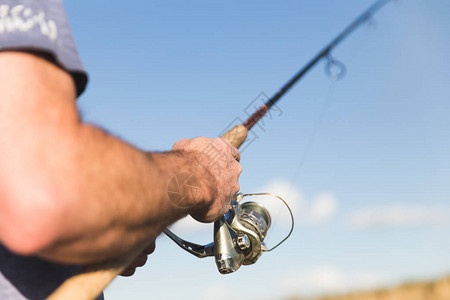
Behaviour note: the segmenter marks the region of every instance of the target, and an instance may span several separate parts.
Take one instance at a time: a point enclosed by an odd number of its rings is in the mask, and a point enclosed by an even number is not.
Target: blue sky
[[[390,3],[377,15],[373,26],[363,26],[332,52],[333,56],[347,66],[347,75],[342,81],[331,82],[324,73],[323,61],[280,101],[278,108],[252,133],[258,136],[242,153],[241,188],[243,192],[275,192],[285,197],[295,208],[297,224],[292,238],[274,252],[264,254],[255,265],[243,267],[237,273],[224,276],[218,273],[212,258],[200,260],[183,251],[165,237],[158,238],[156,251],[134,277],[116,280],[106,291],[107,299],[179,299],[226,299],[238,292],[248,299],[282,299],[291,295],[314,295],[389,285],[409,280],[434,278],[450,273],[450,139],[449,134],[450,54],[450,2],[443,0],[437,1],[412,0]],[[261,93],[271,95],[355,17],[373,2],[364,0],[333,1],[130,1],[126,2],[100,0],[96,1],[64,1],[82,59],[90,75],[90,85],[78,103],[85,120],[99,125],[140,148],[150,150],[168,150],[177,139],[199,136],[215,137],[237,118],[245,119],[248,108]],[[189,223],[174,228],[183,236],[195,242],[212,241],[212,226]],[[286,225],[281,216],[272,234],[280,234]]]

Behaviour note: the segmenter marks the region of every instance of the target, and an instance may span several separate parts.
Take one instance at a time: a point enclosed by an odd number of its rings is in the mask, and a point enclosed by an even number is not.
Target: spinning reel
[[[215,256],[216,265],[221,274],[227,274],[237,271],[241,265],[250,265],[256,262],[263,252],[271,251],[280,245],[289,238],[293,230],[294,224],[294,220],[292,212],[288,205],[281,197],[267,193],[245,194],[240,193],[235,195],[231,202],[231,208],[223,217],[214,223],[214,241],[206,245],[200,245],[183,240],[168,229],[163,232],[183,249],[192,254],[200,258],[211,256]],[[271,217],[267,209],[259,203],[251,201],[242,203],[241,202],[244,197],[258,196],[265,195],[277,198],[284,203],[289,211],[291,219],[291,228],[287,236],[272,248],[268,249],[265,244],[264,241],[272,222]]]

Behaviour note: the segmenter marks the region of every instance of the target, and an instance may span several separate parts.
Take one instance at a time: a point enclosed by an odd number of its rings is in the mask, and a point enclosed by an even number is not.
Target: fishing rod
[[[265,193],[257,194],[237,194],[232,202],[233,207],[230,211],[234,214],[228,214],[215,223],[214,229],[215,233],[214,246],[207,245],[203,246],[188,242],[181,239],[169,231],[165,231],[168,236],[187,251],[199,257],[215,255],[220,273],[234,272],[242,264],[253,264],[263,252],[270,251],[285,241],[287,237],[274,247],[267,249],[262,242],[270,225],[270,215],[265,208],[254,202],[240,203],[243,197],[249,196],[270,195]],[[378,0],[357,18],[314,57],[272,97],[265,102],[262,106],[243,123],[230,129],[222,137],[238,149],[245,141],[249,130],[311,69],[323,58],[328,57],[328,67],[335,65],[341,68],[341,73],[336,75],[337,80],[342,75],[343,67],[330,57],[330,52],[356,29],[368,20],[387,3],[392,0]],[[128,255],[109,262],[85,267],[80,273],[71,277],[61,284],[47,299],[52,300],[87,300],[96,298],[110,282],[132,263],[137,256],[143,252],[148,244],[142,243],[134,248]],[[221,261],[220,259],[227,256],[229,251],[233,251],[235,256]],[[233,236],[233,229],[239,230],[248,236],[246,237],[241,234]],[[258,247],[251,246],[255,241]],[[292,225],[293,227],[293,217],[291,212]],[[284,201],[276,195],[271,195]],[[288,235],[292,233],[292,228]]]

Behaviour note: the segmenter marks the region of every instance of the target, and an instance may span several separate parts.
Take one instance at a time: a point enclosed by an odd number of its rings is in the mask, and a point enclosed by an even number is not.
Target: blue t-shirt
[[[79,57],[76,47],[66,16],[63,5],[62,0],[0,0],[0,50],[15,50],[35,52],[50,55],[51,61],[71,74],[75,82],[78,97],[84,90],[87,83],[87,76]]]
[[[62,0],[0,0],[0,51],[9,50],[24,51],[42,54],[58,66],[71,74],[74,80],[78,96],[84,91],[87,81],[87,76],[78,55],[64,10]],[[0,300],[35,299],[45,299],[64,281],[79,271],[79,266],[57,264],[35,257],[24,257],[13,254],[0,243]],[[101,295],[99,299],[104,299]]]

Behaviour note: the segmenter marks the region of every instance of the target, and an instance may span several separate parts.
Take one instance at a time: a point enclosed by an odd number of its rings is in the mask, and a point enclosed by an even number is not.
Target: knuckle
[[[151,244],[145,251],[145,253],[149,255],[150,254],[151,254],[155,251],[156,245],[155,243]]]
[[[174,150],[183,148],[188,141],[188,139],[182,139],[174,143],[174,146],[173,144],[172,149],[174,149]]]
[[[145,255],[141,257],[138,262],[138,266],[140,267],[144,266],[147,261],[147,255]]]
[[[230,203],[227,203],[224,207],[224,209],[221,215],[221,216],[230,210],[231,206]]]
[[[216,139],[222,146],[223,147],[226,149],[230,149],[230,152],[232,147],[233,147],[231,143],[227,140],[223,138],[216,138]]]
[[[123,276],[127,277],[132,276],[135,272],[135,268],[128,268],[124,270],[121,274]]]

